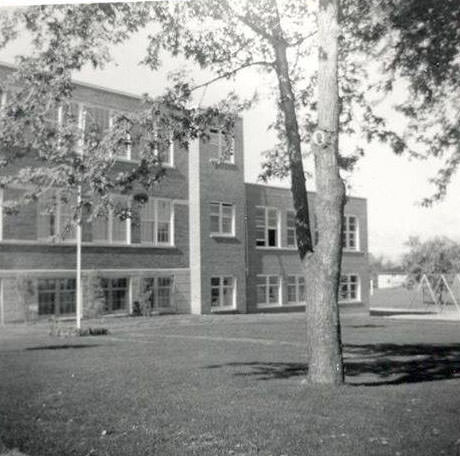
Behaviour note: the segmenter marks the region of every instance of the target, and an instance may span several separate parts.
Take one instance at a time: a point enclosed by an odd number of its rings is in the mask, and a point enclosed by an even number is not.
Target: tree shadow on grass
[[[382,344],[353,345],[349,344],[344,346],[344,365],[347,383],[356,386],[369,386],[392,385],[443,380],[460,378],[460,344],[440,345],[419,344],[415,345]],[[308,370],[308,364],[304,363],[270,362],[235,362],[205,366],[210,369],[229,368],[235,369],[234,376],[243,377],[253,377],[258,380],[265,380],[284,379],[305,376]]]
[[[435,344],[413,344],[409,345],[391,344],[378,344],[356,345],[349,344],[345,346],[345,369],[346,375],[351,384],[370,386],[426,382],[460,378],[460,344],[439,345]]]
[[[307,364],[303,363],[264,362],[232,362],[228,363],[204,366],[209,369],[214,369],[227,367],[239,369],[239,371],[233,373],[234,376],[243,377],[254,377],[259,380],[285,379],[298,376],[305,376],[308,368]]]
[[[81,349],[97,347],[100,345],[98,344],[70,344],[66,345],[62,344],[64,345],[53,345],[41,346],[31,347],[25,348],[25,351],[29,351],[50,350],[73,349]]]
[[[376,324],[365,324],[361,325],[345,325],[344,327],[356,329],[368,329],[373,328],[371,329],[380,328],[384,328],[385,326],[386,325]]]

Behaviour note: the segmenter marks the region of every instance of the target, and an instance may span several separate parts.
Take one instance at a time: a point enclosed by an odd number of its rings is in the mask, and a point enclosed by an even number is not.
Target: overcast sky
[[[422,239],[435,235],[444,235],[460,242],[460,178],[455,178],[444,201],[431,208],[423,208],[417,205],[418,201],[430,194],[429,177],[434,175],[436,165],[435,161],[423,162],[395,156],[384,146],[372,143],[366,147],[366,156],[362,158],[350,179],[350,194],[368,198],[369,252],[395,259],[405,250],[404,244],[411,235],[420,235]],[[243,114],[244,121],[245,173],[247,182],[256,182],[260,171],[261,153],[274,145],[274,135],[266,129],[275,114],[270,92],[267,88],[267,76],[261,76],[252,70],[240,75],[234,83],[220,83],[196,95],[198,100],[205,104],[217,101],[224,91],[231,88],[248,97],[257,88],[261,101],[250,111]],[[167,83],[167,73],[184,65],[180,61],[168,59],[163,68],[155,73],[139,65],[145,50],[145,33],[141,33],[126,44],[113,50],[114,63],[103,70],[87,69],[74,76],[78,80],[137,94],[148,93],[159,96]],[[0,61],[14,63],[14,56],[27,50],[26,42],[23,38],[0,52]],[[196,82],[205,81],[206,74],[196,72]],[[283,185],[275,181],[272,185]]]

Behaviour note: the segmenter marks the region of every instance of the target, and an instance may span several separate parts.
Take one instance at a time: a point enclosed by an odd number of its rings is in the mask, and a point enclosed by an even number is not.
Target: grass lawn
[[[103,455],[200,455],[316,456],[403,455],[460,455],[460,323],[395,321],[350,313],[342,315],[348,385],[337,389],[307,386],[302,383],[306,368],[304,352],[304,315],[297,314],[222,316],[172,316],[152,318],[115,319],[102,323],[110,328],[111,335],[102,337],[52,338],[47,335],[48,326],[44,324],[12,326],[0,329],[0,439],[7,448],[17,448],[30,456]]]

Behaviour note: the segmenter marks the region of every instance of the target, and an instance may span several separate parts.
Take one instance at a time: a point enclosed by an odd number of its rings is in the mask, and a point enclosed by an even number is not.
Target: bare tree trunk
[[[308,289],[306,300],[307,332],[307,352],[309,365],[308,376],[309,383],[342,384],[344,379],[338,301],[338,292],[342,252],[341,244],[343,209],[345,198],[345,187],[339,174],[338,155],[338,123],[339,113],[337,67],[338,52],[339,16],[339,0],[319,0],[318,25],[319,51],[318,86],[318,130],[314,135],[315,170],[317,195],[315,204],[319,234],[319,242],[316,247],[314,255],[304,260],[306,282]]]

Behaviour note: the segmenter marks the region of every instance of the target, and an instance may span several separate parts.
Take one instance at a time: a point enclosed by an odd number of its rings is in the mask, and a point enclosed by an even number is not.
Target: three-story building
[[[235,127],[231,153],[226,149],[224,135],[219,129],[210,128],[208,140],[196,140],[186,149],[173,142],[164,155],[165,176],[156,184],[136,219],[121,220],[113,214],[82,225],[82,268],[84,316],[131,313],[141,303],[144,309],[162,312],[189,313],[282,311],[302,308],[304,292],[308,285],[302,274],[296,247],[292,202],[289,189],[244,183],[243,124],[238,118]],[[0,318],[2,322],[29,321],[53,315],[72,315],[75,311],[75,265],[76,243],[74,230],[67,231],[64,236],[55,236],[66,224],[70,211],[64,204],[58,204],[54,214],[43,211],[44,200],[24,206],[17,215],[5,215],[0,204]],[[366,199],[349,197],[345,208],[344,249],[340,293],[342,305],[368,305],[367,228]],[[74,91],[75,109],[110,129],[112,112],[134,110],[140,105],[139,97],[78,82]],[[139,158],[136,151],[127,148],[126,154],[116,158],[120,167],[132,166]],[[0,191],[1,201],[16,198],[24,189],[10,186]],[[0,77],[4,77],[13,68],[0,66]],[[312,192],[308,198],[313,209],[315,196]]]

